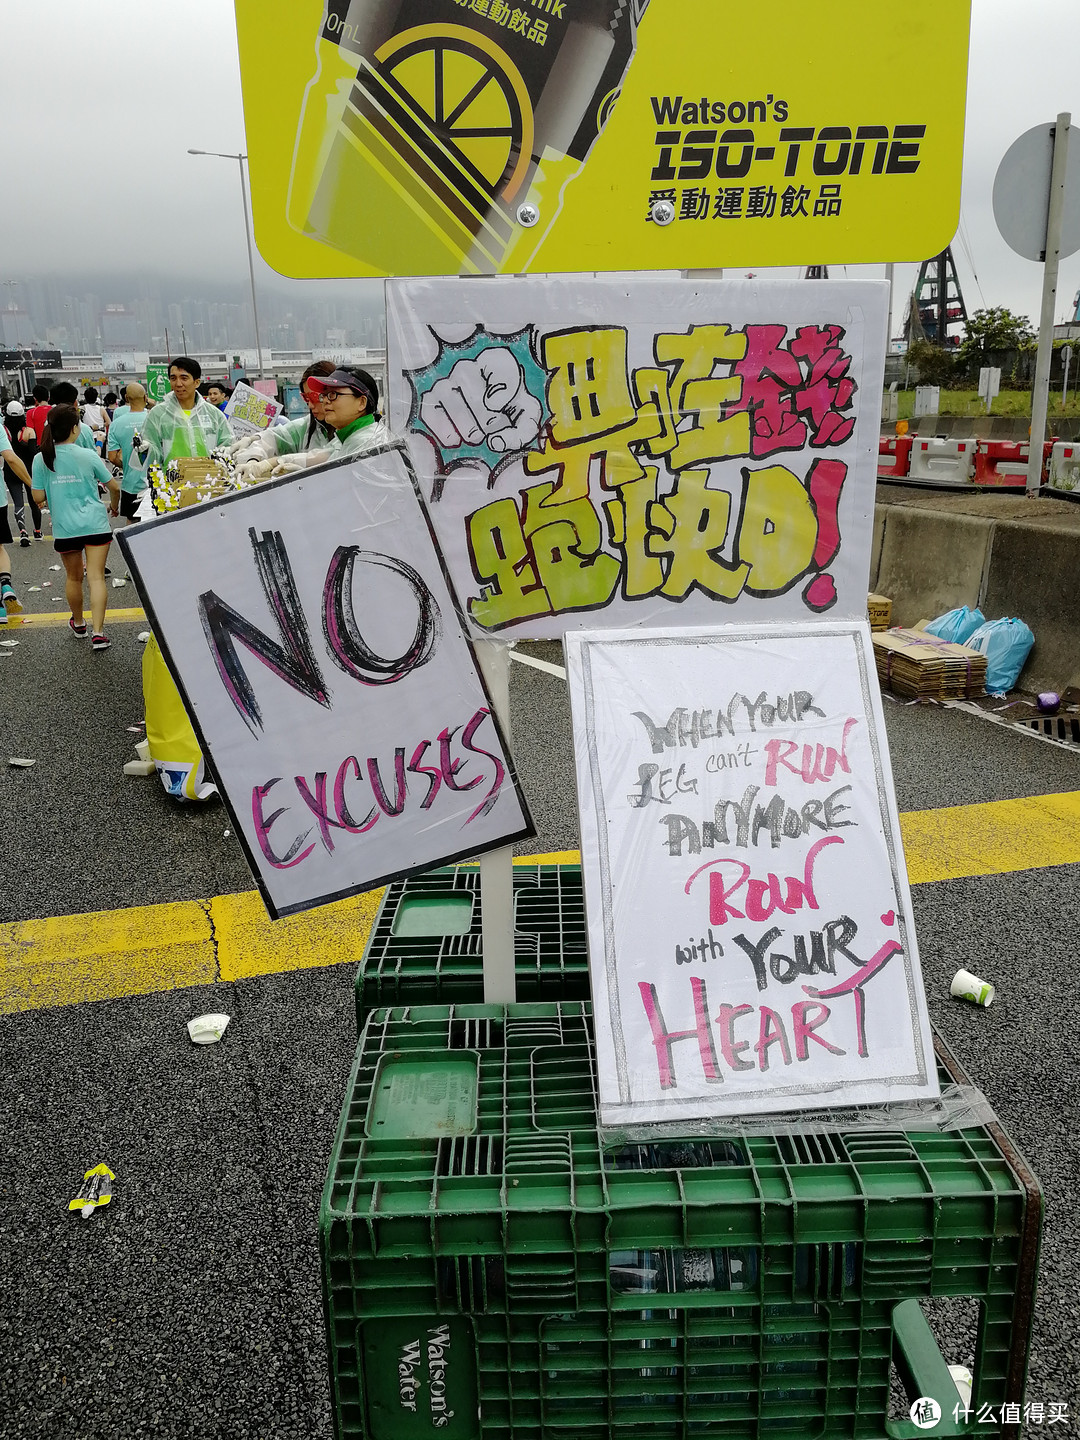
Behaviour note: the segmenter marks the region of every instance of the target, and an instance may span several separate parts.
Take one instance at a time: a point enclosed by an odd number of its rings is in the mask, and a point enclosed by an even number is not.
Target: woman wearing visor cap
[[[330,461],[361,454],[389,443],[394,437],[378,411],[378,387],[373,377],[361,368],[338,368],[324,376],[312,374],[305,382],[305,399],[310,391],[321,406],[320,414],[309,399],[313,412],[329,431],[329,438],[323,443],[313,442],[312,447],[297,453],[282,453],[277,448],[274,431],[259,439],[263,448],[274,442],[278,457],[259,458],[252,467],[244,466],[246,473],[255,477],[286,474]]]

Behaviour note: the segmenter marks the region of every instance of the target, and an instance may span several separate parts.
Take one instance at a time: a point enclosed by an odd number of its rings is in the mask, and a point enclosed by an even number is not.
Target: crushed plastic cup
[[[973,1389],[973,1374],[969,1367],[957,1364],[950,1364],[948,1369],[958,1392],[964,1409],[970,1409]]]
[[[150,640],[151,632],[149,631],[138,632],[137,639],[140,643],[146,643]]]
[[[137,755],[140,760],[147,760],[151,759],[150,752],[149,742],[145,740],[141,740],[135,744],[135,750]]]
[[[1056,714],[1061,704],[1061,697],[1055,692],[1040,692],[1037,697],[1037,707],[1040,712],[1046,714]]]
[[[953,997],[963,999],[986,1009],[992,1004],[996,992],[994,986],[961,968],[954,977],[950,989]]]
[[[222,1037],[230,1021],[231,1016],[221,1013],[210,1013],[195,1017],[186,1024],[191,1041],[198,1045],[207,1045],[217,1043]]]

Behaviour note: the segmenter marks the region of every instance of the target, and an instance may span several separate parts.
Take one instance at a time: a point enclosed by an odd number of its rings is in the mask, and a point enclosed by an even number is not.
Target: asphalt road
[[[317,1254],[318,1199],[355,1040],[351,966],[339,966],[0,1018],[2,1175],[0,1191],[0,1432],[11,1440],[201,1437],[328,1440],[331,1432]],[[5,632],[21,642],[0,664],[0,732],[8,753],[36,759],[32,770],[0,770],[0,808],[4,837],[0,922],[208,896],[251,886],[221,805],[178,807],[154,781],[123,777],[141,712],[139,623],[112,626],[113,650],[92,656],[61,628]],[[1076,1436],[1080,1348],[1080,1237],[1077,1224],[1079,1031],[1073,1013],[1080,893],[1079,868],[1059,867],[916,886],[914,904],[931,1017],[990,1101],[1046,1188],[1047,1220],[1028,1399],[1069,1404],[1072,1418],[1049,1433]],[[1046,746],[957,712],[888,704],[885,709],[901,811],[1080,789],[1080,755]],[[539,833],[524,853],[577,847],[566,686],[551,674],[513,666],[514,750]],[[104,1159],[117,1174],[115,1200],[88,1224],[66,1212],[85,1168]],[[999,997],[988,1012],[949,999],[949,980],[961,965],[995,981]],[[234,1020],[220,1046],[192,1048],[184,1022],[203,1010],[225,1010]],[[51,549],[15,552],[18,581],[50,579]],[[949,1360],[962,1360],[970,1331],[960,1318],[946,1323]],[[557,661],[558,646],[530,646],[529,653]]]

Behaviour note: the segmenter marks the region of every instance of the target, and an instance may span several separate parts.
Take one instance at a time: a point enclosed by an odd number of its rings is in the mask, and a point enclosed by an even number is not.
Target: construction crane
[[[968,316],[950,246],[940,254],[922,263],[912,296],[905,328],[905,337],[909,343],[922,339],[945,346],[959,345]],[[951,334],[950,327],[960,327],[961,333]]]

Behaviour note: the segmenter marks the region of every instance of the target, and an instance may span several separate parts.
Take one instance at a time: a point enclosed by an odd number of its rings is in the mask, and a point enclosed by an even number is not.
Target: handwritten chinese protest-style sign
[[[888,291],[883,282],[751,282],[559,279],[401,281],[388,284],[388,363],[392,422],[406,436],[441,547],[475,635],[544,638],[598,625],[674,625],[862,616],[866,610]]]
[[[865,4],[843,12],[790,0],[774,0],[767,10],[689,0],[366,0],[235,0],[256,241],[267,263],[291,277],[643,270],[920,260],[949,244],[959,218],[970,0],[905,0],[905,33],[934,38],[910,65],[890,7]]]
[[[275,399],[242,382],[238,382],[225,407],[224,412],[236,437],[260,433],[268,428],[283,408]]]
[[[802,626],[576,634],[567,639],[579,789],[602,1122],[611,1125],[898,1101],[939,1093],[869,633],[864,623],[824,622]]]
[[[391,878],[487,851],[532,833],[526,810],[415,489],[403,447],[394,447],[262,486],[133,527],[121,539],[165,656],[222,791],[270,914],[276,918],[371,888]]]

